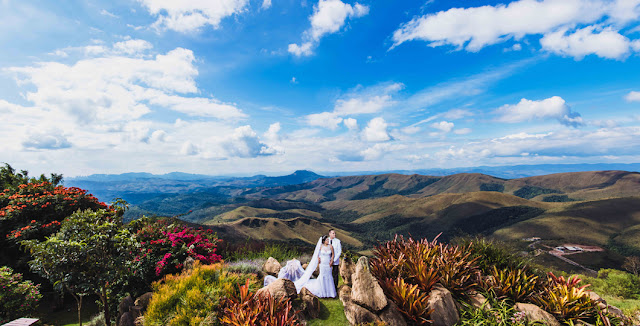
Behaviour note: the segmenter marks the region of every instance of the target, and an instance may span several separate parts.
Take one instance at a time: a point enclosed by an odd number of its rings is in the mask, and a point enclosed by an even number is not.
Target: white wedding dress
[[[322,245],[320,237],[317,244],[313,255],[306,269],[302,269],[299,261],[295,259],[287,262],[286,266],[281,269],[277,278],[270,276],[265,277],[264,286],[268,285],[277,279],[284,278],[288,279],[294,282],[298,294],[302,288],[306,288],[312,293],[318,297],[327,298],[332,298],[336,297],[336,289],[333,280],[331,266],[331,247]],[[317,279],[310,279],[315,270],[320,266],[320,271]],[[318,263],[318,257],[320,257],[320,263]]]
[[[317,279],[311,279],[302,286],[308,289],[312,293],[318,297],[323,298],[334,298],[336,295],[336,290],[332,276],[331,261],[331,247],[330,246],[322,246],[319,252],[320,261],[319,265],[320,271]]]

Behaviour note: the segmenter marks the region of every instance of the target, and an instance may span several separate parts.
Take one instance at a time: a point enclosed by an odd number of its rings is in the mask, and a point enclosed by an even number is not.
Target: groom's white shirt
[[[332,263],[332,265],[339,265],[339,260],[341,253],[342,249],[341,248],[341,243],[339,239],[335,238],[331,240],[331,245],[333,246],[334,250],[334,260]]]

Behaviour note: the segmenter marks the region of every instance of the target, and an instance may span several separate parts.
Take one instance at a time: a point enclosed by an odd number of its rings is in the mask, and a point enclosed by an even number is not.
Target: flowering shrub
[[[209,265],[201,265],[197,263],[189,273],[165,276],[162,281],[154,283],[154,294],[145,314],[145,325],[220,325],[220,319],[224,308],[223,304],[224,298],[235,297],[239,295],[239,285],[248,283],[253,291],[257,288],[255,276],[227,272],[221,263]]]
[[[148,287],[152,282],[161,278],[165,275],[181,271],[186,258],[190,257],[203,263],[209,264],[218,262],[223,258],[216,253],[217,236],[210,230],[189,227],[175,219],[163,219],[155,221],[148,218],[144,218],[131,222],[129,226],[139,245],[134,261],[139,266],[134,271],[142,287]]]
[[[35,285],[30,281],[22,281],[22,274],[14,273],[12,269],[8,267],[0,267],[0,325],[17,318],[26,316],[34,311],[41,296],[39,289],[39,285]]]
[[[106,204],[99,202],[97,198],[82,189],[71,187],[56,186],[48,181],[21,184],[13,188],[4,189],[0,194],[0,220],[2,226],[0,235],[16,242],[33,239],[42,239],[58,231],[62,220],[78,210],[108,208]]]

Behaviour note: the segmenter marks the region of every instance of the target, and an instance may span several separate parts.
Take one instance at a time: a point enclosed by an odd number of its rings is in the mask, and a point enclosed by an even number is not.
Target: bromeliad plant
[[[556,276],[550,272],[543,293],[536,297],[534,301],[546,310],[562,320],[569,322],[574,322],[579,320],[583,320],[587,321],[593,319],[597,316],[597,304],[590,298],[585,289],[589,286],[589,284],[580,286],[581,279],[573,276],[566,279],[562,276]]]
[[[510,299],[514,302],[527,302],[537,290],[538,280],[537,276],[529,273],[522,269],[499,269],[494,266],[489,276],[485,280],[481,282],[481,287],[491,294],[497,299]]]
[[[248,279],[246,284],[241,286],[237,295],[233,295],[224,302],[224,313],[221,319],[222,325],[237,326],[262,325],[269,326],[295,326],[302,325],[296,318],[297,311],[293,311],[293,306],[288,297],[276,298],[271,296],[269,292],[259,295],[249,290],[250,285]]]
[[[394,280],[388,279],[380,283],[385,293],[398,307],[398,309],[411,325],[426,325],[431,323],[429,317],[433,310],[434,309],[429,309],[428,299],[429,300],[428,292],[421,291],[418,285],[407,284],[401,277]]]

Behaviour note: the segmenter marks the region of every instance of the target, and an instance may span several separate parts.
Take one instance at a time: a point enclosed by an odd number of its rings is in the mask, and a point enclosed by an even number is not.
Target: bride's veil
[[[314,271],[317,269],[318,263],[319,250],[322,243],[322,236],[318,241],[313,255],[304,273],[301,278],[294,282],[298,294],[300,291],[310,279]]]

